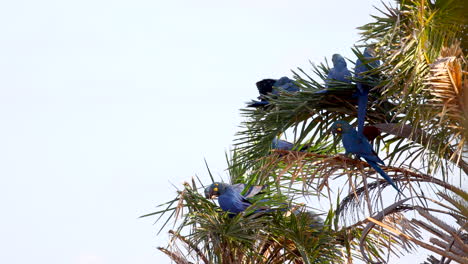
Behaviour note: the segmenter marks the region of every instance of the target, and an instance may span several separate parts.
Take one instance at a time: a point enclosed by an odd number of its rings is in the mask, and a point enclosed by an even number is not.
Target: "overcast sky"
[[[156,205],[174,197],[176,191],[171,184],[179,185],[196,174],[207,180],[204,162],[205,157],[216,176],[226,179],[224,153],[231,145],[241,120],[238,110],[258,93],[254,83],[260,79],[291,76],[290,70],[299,66],[310,72],[309,60],[319,63],[337,52],[354,59],[350,49],[359,38],[355,28],[370,21],[370,12],[375,13],[372,5],[380,5],[379,0],[371,1],[229,1],[121,1],[16,1],[0,2],[0,209],[0,263],[95,264],[154,263],[170,263],[156,248],[167,244],[166,236],[157,237],[153,219],[137,219],[140,215],[154,211]]]

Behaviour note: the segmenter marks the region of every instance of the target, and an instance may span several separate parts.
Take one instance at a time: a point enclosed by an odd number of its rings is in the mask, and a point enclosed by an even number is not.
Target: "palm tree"
[[[249,185],[267,185],[261,205],[289,204],[288,208],[311,210],[300,201],[315,201],[327,204],[328,210],[323,213],[323,225],[311,225],[312,218],[304,214],[290,213],[280,210],[260,215],[251,209],[232,218],[199,193],[204,184],[194,179],[180,190],[177,197],[164,205],[161,210],[144,216],[160,215],[159,219],[165,219],[161,231],[172,219],[176,228],[170,231],[172,239],[168,248],[159,248],[177,263],[353,263],[356,259],[372,263],[384,263],[389,254],[402,255],[423,248],[432,253],[424,263],[468,263],[468,194],[461,185],[468,174],[467,148],[468,104],[467,58],[464,54],[468,51],[466,11],[464,1],[446,0],[398,1],[397,7],[386,6],[379,16],[372,16],[374,21],[361,27],[362,45],[353,49],[357,56],[362,56],[359,47],[371,47],[382,65],[369,71],[364,82],[372,87],[365,121],[383,132],[374,142],[374,147],[388,164],[382,168],[401,186],[404,195],[398,194],[365,162],[342,155],[338,139],[331,135],[330,125],[337,120],[356,121],[355,82],[338,84],[321,93],[329,68],[326,62],[315,67],[311,75],[300,69],[294,72],[296,82],[302,89],[297,94],[285,93],[269,98],[271,105],[261,109],[243,109],[242,114],[247,118],[236,140],[236,148],[227,159],[231,183],[243,183]],[[291,136],[297,147],[307,145],[307,152],[270,149],[272,140],[282,134]]]

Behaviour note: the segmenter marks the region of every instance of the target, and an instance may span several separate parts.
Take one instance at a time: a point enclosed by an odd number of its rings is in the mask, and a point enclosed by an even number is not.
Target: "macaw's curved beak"
[[[204,192],[205,194],[205,198],[209,199],[216,198],[218,195],[215,194],[215,192],[211,186],[209,187],[207,187]]]
[[[205,194],[205,198],[210,199],[212,195],[212,192],[210,187],[206,187],[208,188],[205,188],[204,192]]]

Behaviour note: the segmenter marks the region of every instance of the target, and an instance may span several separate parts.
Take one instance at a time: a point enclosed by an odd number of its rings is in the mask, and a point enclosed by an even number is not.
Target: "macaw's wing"
[[[337,85],[341,85],[340,82],[348,83],[352,82],[348,79],[351,75],[351,74],[347,68],[341,69],[332,68],[329,72],[325,81],[325,87],[327,88],[331,86]]]
[[[364,158],[372,161],[378,164],[385,165],[383,161],[379,158],[377,154],[374,150],[372,146],[367,139],[363,134],[358,134],[359,142],[360,147],[361,145],[361,150],[359,154],[360,156]]]
[[[341,79],[337,72],[333,67],[329,72],[326,79],[325,80],[325,88],[330,88],[328,87],[333,86],[333,84]]]
[[[294,146],[294,144],[290,142],[283,140],[279,140],[281,139],[274,138],[271,145],[272,149],[285,150],[292,150],[292,149]]]
[[[251,186],[244,195],[245,198],[250,198],[258,194],[264,189],[268,186],[267,185],[263,185],[261,186]]]
[[[296,92],[300,90],[298,86],[294,83],[295,82],[287,77],[283,77],[281,78],[275,82],[273,86],[281,89],[285,91],[292,92]],[[278,93],[274,91],[273,93],[275,94]]]
[[[246,185],[242,183],[237,183],[239,184],[235,184],[231,185],[231,187],[232,189],[240,194],[242,193],[246,186]]]
[[[245,194],[242,196],[245,198],[250,198],[258,194],[264,189],[268,186],[266,185],[255,185],[257,186],[252,186],[246,190]],[[236,184],[231,185],[231,188],[235,191],[240,194],[246,189],[246,184],[240,183]]]
[[[230,192],[232,193],[220,195],[218,198],[218,202],[223,211],[234,213],[236,214],[244,211],[252,204],[240,194],[235,192]]]

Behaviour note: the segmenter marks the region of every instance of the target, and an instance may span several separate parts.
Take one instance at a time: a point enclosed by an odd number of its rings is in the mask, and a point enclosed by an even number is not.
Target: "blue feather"
[[[246,210],[251,204],[250,202],[234,189],[232,187],[228,186],[225,192],[218,197],[218,200],[219,204],[223,211],[230,212],[236,214],[237,214]]]
[[[359,133],[348,123],[344,121],[336,121],[332,126],[332,131],[336,133],[342,133],[342,142],[346,152],[345,154],[351,153],[356,155],[360,158],[362,158],[372,167],[391,185],[399,192],[401,192],[396,185],[388,175],[380,168],[378,164],[384,165],[384,163],[377,155],[373,149],[372,146],[367,139],[363,134]]]
[[[261,107],[269,105],[269,102],[265,100],[266,101],[258,101],[252,100],[249,104],[248,102],[248,107]]]
[[[334,54],[332,57],[333,66],[334,66],[329,72],[325,81],[325,87],[327,88],[334,84],[336,82],[343,82],[350,83],[350,80],[348,79],[351,75],[350,71],[347,69],[347,65],[345,59],[339,54]]]
[[[294,93],[300,91],[300,88],[295,84],[293,80],[292,80],[287,77],[282,77],[278,80],[272,79],[265,79],[256,83],[260,96],[257,98],[261,101],[256,101],[254,100],[246,105],[249,107],[257,107],[255,108],[265,107],[270,104],[266,96],[279,95],[280,92],[285,92]],[[273,89],[274,86],[277,89]]]
[[[360,87],[364,86],[360,83],[357,83],[358,89],[359,89],[358,94],[358,132],[359,134],[363,134],[364,123],[366,114],[368,99],[369,90]]]
[[[273,86],[282,91],[292,92],[291,93],[297,92],[300,90],[298,86],[294,83],[295,82],[287,77],[281,77],[280,79],[275,82]],[[274,94],[278,94],[278,90],[274,90],[273,93]]]
[[[246,190],[246,185],[241,183],[232,185],[224,183],[216,182],[205,188],[205,197],[208,198],[218,197],[218,202],[222,210],[229,213],[229,217],[233,217],[249,208],[253,204],[246,198],[255,196],[268,186],[265,185],[261,186],[252,186]],[[291,209],[286,203],[282,203],[279,208],[273,208],[262,206],[260,205],[269,201],[269,199],[264,199],[259,201],[253,212],[254,213],[268,213],[276,211],[287,211]],[[318,215],[311,212],[305,212],[314,218],[314,227],[321,220]],[[244,191],[246,191],[245,195],[240,194]],[[295,210],[294,214],[298,214]]]
[[[358,108],[358,133],[363,134],[364,121],[365,121],[369,92],[372,87],[364,83],[357,81]],[[381,64],[378,60],[373,61],[373,56],[370,49],[366,48],[364,51],[362,58],[357,58],[355,66],[355,77],[359,77],[361,78],[365,76],[365,72],[377,67]]]
[[[271,148],[274,149],[283,150],[287,150],[289,151],[293,149],[294,145],[294,144],[284,140],[279,140],[281,139],[274,138],[272,142]]]
[[[386,173],[384,170],[382,170],[378,164],[370,160],[367,160],[366,158],[367,163],[379,173],[389,184],[391,184],[400,194],[401,192],[394,182],[393,181]]]
[[[281,150],[285,150],[290,151],[294,149],[295,151],[304,152],[308,149],[308,146],[301,146],[297,148],[294,148],[294,144],[290,142],[283,140],[275,138],[274,138],[272,142],[271,147],[273,149]]]

